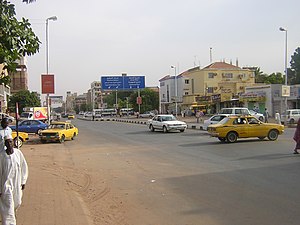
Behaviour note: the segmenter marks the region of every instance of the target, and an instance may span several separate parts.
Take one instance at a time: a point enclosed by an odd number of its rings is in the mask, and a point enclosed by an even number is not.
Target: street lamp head
[[[57,17],[56,16],[52,16],[52,17],[47,18],[47,20],[51,20],[56,21],[57,19]]]
[[[278,29],[281,31],[287,31],[287,30],[281,27]]]

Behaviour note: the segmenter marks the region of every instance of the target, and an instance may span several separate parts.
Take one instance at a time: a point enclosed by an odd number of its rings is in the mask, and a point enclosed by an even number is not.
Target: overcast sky
[[[276,1],[272,0],[178,0],[90,0],[83,1],[75,0],[38,0],[31,4],[26,4],[19,0],[15,0],[17,18],[28,17],[34,31],[42,43],[39,53],[28,58],[29,90],[41,92],[41,74],[46,73],[45,32],[46,28],[45,22],[48,17],[57,16],[58,21],[49,21],[49,42],[50,62],[49,73],[55,74],[55,85],[56,95],[65,95],[67,91],[76,92],[80,95],[90,89],[90,83],[97,80],[102,76],[127,74],[132,75],[145,75],[146,86],[159,86],[158,80],[168,74],[175,75],[171,65],[176,66],[179,73],[196,66],[204,67],[210,64],[210,48],[212,48],[212,56],[213,62],[223,60],[235,62],[238,57],[239,66],[259,66],[264,73],[284,72],[285,32],[279,32],[279,26],[288,29],[288,62],[296,48],[300,46],[299,12],[300,4],[299,0]]]

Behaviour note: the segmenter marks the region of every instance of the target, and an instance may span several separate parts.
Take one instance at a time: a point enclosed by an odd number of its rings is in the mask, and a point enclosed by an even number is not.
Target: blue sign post
[[[128,90],[145,88],[145,76],[103,76],[101,77],[101,81],[102,89],[105,90]]]

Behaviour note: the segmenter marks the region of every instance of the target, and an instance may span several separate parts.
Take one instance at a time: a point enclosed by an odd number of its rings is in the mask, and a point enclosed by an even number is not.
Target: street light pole
[[[175,83],[175,114],[177,117],[177,99],[178,93],[176,92],[178,92],[177,88],[178,90],[177,85],[177,75],[176,66],[171,66],[171,68],[174,68],[175,74],[174,78],[176,79],[174,79]]]
[[[46,73],[48,76],[49,72],[49,50],[48,37],[49,39],[48,34],[48,23],[50,20],[55,21],[57,20],[57,17],[55,16],[53,16],[46,19]],[[50,124],[50,113],[51,113],[49,101],[50,100],[49,97],[49,93],[47,93],[46,100],[47,106],[47,110],[48,124]]]
[[[287,86],[288,75],[287,66],[287,29],[280,27],[279,30],[285,32],[285,86]],[[287,100],[287,96],[285,96],[285,111],[287,112],[288,107]],[[285,118],[285,124],[287,120]]]

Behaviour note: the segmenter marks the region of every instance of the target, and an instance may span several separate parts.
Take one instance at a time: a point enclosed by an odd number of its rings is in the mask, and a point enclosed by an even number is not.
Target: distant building
[[[67,93],[65,105],[65,111],[68,112],[73,112],[75,107],[75,98],[77,97],[77,93],[71,93],[69,90]]]
[[[21,59],[17,61],[18,65],[16,69],[16,72],[10,72],[9,75],[11,79],[10,87],[11,89],[11,94],[17,93],[19,91],[24,90],[28,90],[28,81],[27,64],[26,59],[27,58],[23,57]]]

